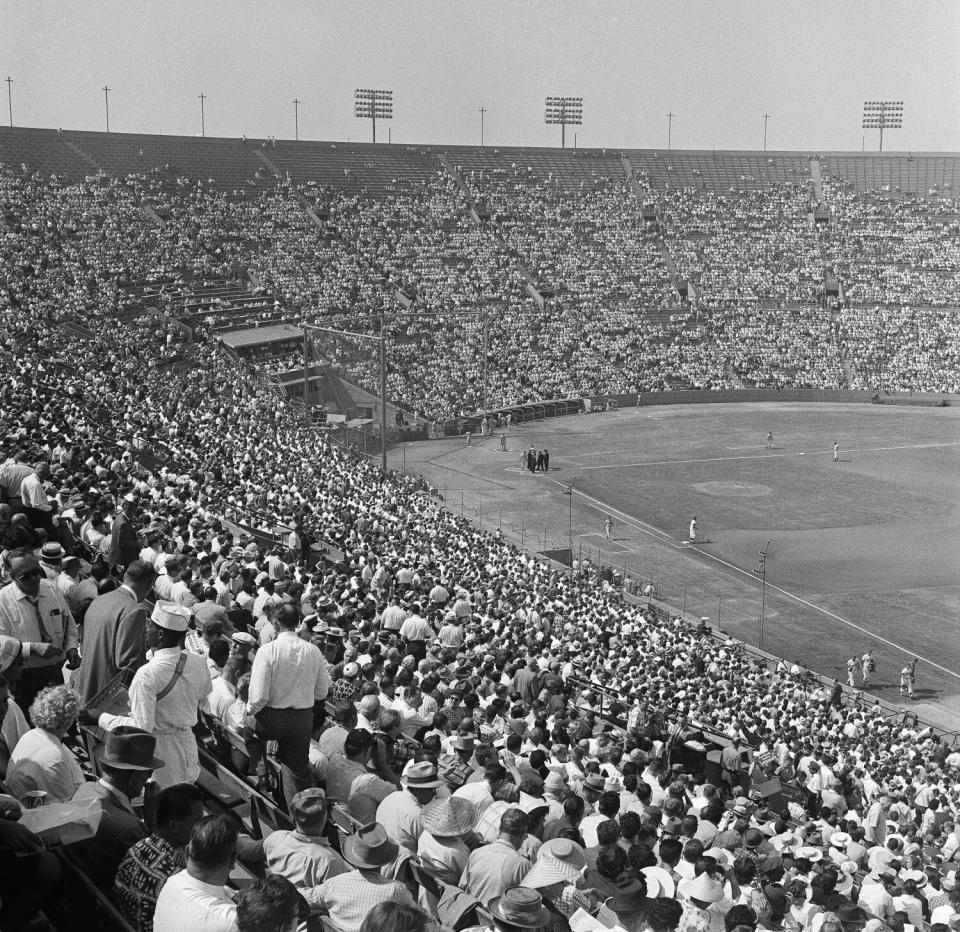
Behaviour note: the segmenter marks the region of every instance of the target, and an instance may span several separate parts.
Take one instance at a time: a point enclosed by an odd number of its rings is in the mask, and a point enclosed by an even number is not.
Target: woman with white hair
[[[34,727],[20,738],[11,756],[7,777],[7,783],[12,793],[22,801],[29,792],[40,791],[47,793],[46,802],[67,802],[85,781],[81,768],[74,754],[62,744],[62,738],[76,721],[79,709],[78,695],[66,686],[60,685],[46,688],[39,693],[30,707],[30,717]]]

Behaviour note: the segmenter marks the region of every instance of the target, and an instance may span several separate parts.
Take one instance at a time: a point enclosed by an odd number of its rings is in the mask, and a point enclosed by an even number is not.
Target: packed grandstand
[[[0,415],[3,570],[0,611],[5,794],[0,797],[0,926],[75,929],[288,929],[301,921],[336,932],[423,928],[840,931],[960,928],[955,858],[960,850],[960,754],[933,728],[760,659],[655,601],[627,596],[599,575],[574,576],[450,512],[423,483],[374,465],[290,402],[274,376],[303,364],[301,347],[239,358],[221,338],[232,331],[282,324],[348,327],[384,315],[391,332],[386,397],[413,418],[436,423],[523,403],[640,392],[755,387],[960,393],[960,156],[438,148],[190,138],[0,129]],[[369,359],[334,342],[317,347],[318,359],[370,391],[378,388]]]

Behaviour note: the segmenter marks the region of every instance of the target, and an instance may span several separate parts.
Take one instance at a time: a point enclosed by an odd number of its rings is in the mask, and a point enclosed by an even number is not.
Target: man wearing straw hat
[[[438,775],[436,765],[429,761],[419,761],[409,766],[401,778],[403,788],[392,793],[381,801],[376,812],[376,819],[386,830],[391,838],[412,854],[416,854],[419,839],[423,830],[422,817],[426,807],[433,801],[444,782]]]
[[[191,612],[185,607],[157,602],[147,628],[147,645],[154,651],[151,659],[136,672],[129,688],[130,715],[124,716],[102,713],[96,720],[90,712],[82,711],[79,720],[84,724],[95,724],[108,731],[120,725],[136,726],[156,736],[158,754],[167,766],[158,774],[157,783],[162,787],[184,782],[193,783],[199,778],[199,764],[196,740],[192,730],[197,722],[199,705],[211,693],[212,685],[205,659],[201,655],[186,651],[183,646]]]
[[[470,855],[470,850],[463,838],[474,829],[478,818],[477,810],[470,802],[456,797],[435,800],[424,808],[422,819],[423,830],[418,843],[417,854],[423,867],[433,876],[447,883],[457,885]]]
[[[380,824],[373,822],[361,827],[343,843],[343,857],[354,869],[305,892],[305,896],[311,904],[324,907],[328,910],[331,923],[341,932],[359,932],[366,915],[380,902],[397,902],[413,906],[413,900],[403,883],[386,879],[381,875],[381,869],[397,860],[399,849]]]

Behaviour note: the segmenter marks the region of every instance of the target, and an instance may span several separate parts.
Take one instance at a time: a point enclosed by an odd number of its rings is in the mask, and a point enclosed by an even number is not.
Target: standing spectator
[[[70,683],[80,696],[81,706],[86,707],[92,700],[121,670],[128,669],[135,671],[145,662],[147,616],[144,602],[152,591],[156,572],[151,564],[138,559],[131,562],[125,569],[123,583],[118,589],[93,599],[84,616],[84,649],[81,663]]]
[[[285,603],[277,609],[278,638],[263,646],[256,654],[253,664],[247,713],[256,717],[256,732],[264,739],[277,741],[285,798],[290,801],[299,791],[315,785],[309,765],[309,752],[313,729],[313,704],[324,701],[329,690],[329,679],[326,662],[317,646],[299,637],[296,632],[300,619],[298,608]]]
[[[53,522],[54,508],[47,496],[41,477],[38,471],[31,470],[21,481],[20,497],[23,510],[32,528],[40,528],[47,532],[51,537],[55,535],[55,528]],[[44,463],[39,469],[46,474],[47,467]]]
[[[98,717],[87,711],[81,713],[81,722],[109,730],[122,725],[135,726],[157,736],[158,753],[167,765],[156,780],[161,787],[183,782],[193,783],[199,778],[199,763],[196,738],[192,730],[198,720],[198,708],[213,689],[204,657],[184,650],[184,640],[188,627],[189,611],[179,606],[156,603],[147,630],[147,644],[154,651],[151,659],[135,673],[129,689],[130,714],[125,717],[102,712]]]
[[[110,544],[108,557],[111,567],[121,566],[125,567],[138,557],[141,548],[133,521],[136,508],[136,499],[133,494],[127,494],[122,500],[120,512],[115,516],[111,530]]]
[[[21,548],[6,554],[6,570],[12,582],[0,589],[0,633],[21,641],[20,657],[23,663],[18,680],[14,679],[14,670],[9,675],[13,682],[14,697],[22,709],[28,709],[38,692],[45,687],[63,683],[62,665],[65,657],[69,669],[76,670],[80,663],[77,628],[70,610],[55,584],[43,579],[43,573],[33,552],[28,548]]]

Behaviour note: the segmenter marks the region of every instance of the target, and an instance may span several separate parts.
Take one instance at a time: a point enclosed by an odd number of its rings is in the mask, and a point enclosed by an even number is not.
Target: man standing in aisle
[[[213,689],[205,658],[183,648],[191,614],[189,609],[170,603],[156,603],[147,627],[146,644],[154,652],[149,661],[137,670],[129,687],[130,715],[121,716],[82,710],[79,717],[80,724],[96,725],[107,731],[123,726],[139,727],[157,738],[157,753],[165,763],[163,770],[157,772],[155,779],[161,788],[180,783],[196,783],[200,770],[196,739],[192,729],[197,723],[199,706]]]
[[[118,565],[126,566],[138,557],[141,549],[133,519],[135,508],[135,499],[132,494],[128,494],[122,499],[121,510],[114,519],[111,531],[111,540],[109,552],[109,561],[112,568]]]
[[[144,664],[147,615],[143,602],[152,591],[156,573],[152,565],[142,560],[135,560],[126,567],[123,583],[118,589],[95,598],[90,604],[84,617],[84,647],[83,658],[79,669],[71,681],[71,686],[78,693],[82,707],[87,706],[93,699],[122,669],[129,668],[135,670]]]
[[[300,638],[297,633],[300,618],[298,609],[293,604],[283,604],[277,609],[275,622],[278,632],[277,638],[261,647],[255,655],[251,676],[247,713],[256,717],[256,732],[264,739],[277,741],[282,774],[283,790],[288,803],[300,791],[316,785],[309,766],[309,753],[314,721],[314,705],[327,697],[330,683],[326,660],[315,645]]]

